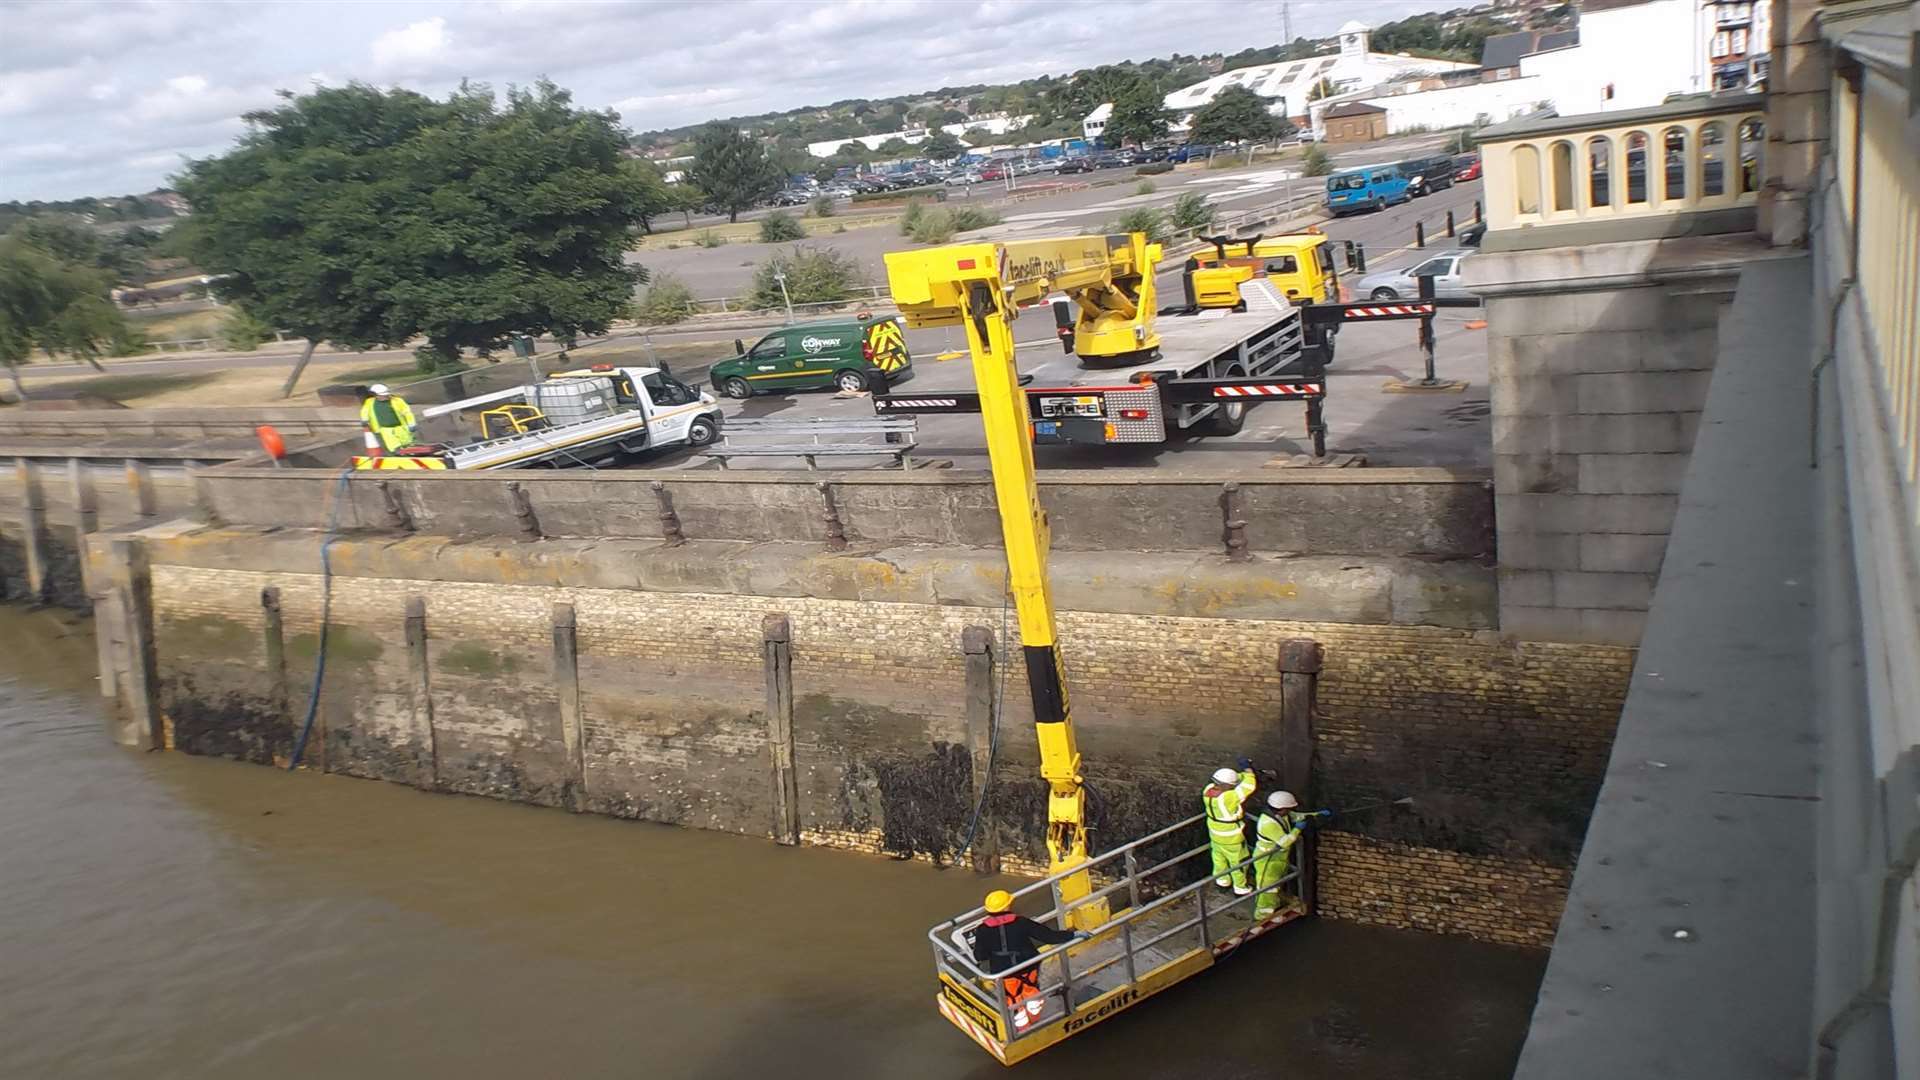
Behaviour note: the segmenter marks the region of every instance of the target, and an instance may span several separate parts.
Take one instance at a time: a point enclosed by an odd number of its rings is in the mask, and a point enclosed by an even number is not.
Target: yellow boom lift
[[[1015,893],[1050,895],[1061,924],[1094,935],[1086,944],[1058,950],[1001,973],[976,969],[964,937],[984,913],[977,908],[931,930],[941,1013],[1004,1064],[1013,1064],[1207,968],[1245,941],[1306,913],[1293,890],[1265,918],[1254,918],[1254,897],[1211,897],[1205,844],[1168,856],[1165,847],[1183,842],[1200,815],[1089,859],[1085,790],[1047,576],[1050,531],[1037,491],[1033,450],[1037,392],[1026,389],[1016,363],[1012,324],[1020,309],[1063,293],[1075,310],[1055,309],[1062,337],[1086,367],[1154,366],[1164,342],[1156,329],[1154,270],[1162,248],[1135,234],[948,246],[886,255],[890,289],[909,327],[963,327],[987,443],[1038,740],[1041,773],[1048,786],[1047,821],[1048,877]],[[1282,300],[1253,311],[1220,293],[1238,273],[1209,275],[1209,300],[1190,317],[1207,320],[1206,348],[1233,347],[1232,341],[1266,341],[1290,325],[1293,360],[1302,352],[1298,313]],[[1039,1020],[1016,1030],[997,985],[1001,978],[1037,967],[1048,1009]],[[1197,401],[1213,389],[1255,383],[1255,379],[1173,379]],[[928,395],[926,411],[954,411],[953,394]],[[1296,868],[1268,891],[1284,890],[1297,881]]]

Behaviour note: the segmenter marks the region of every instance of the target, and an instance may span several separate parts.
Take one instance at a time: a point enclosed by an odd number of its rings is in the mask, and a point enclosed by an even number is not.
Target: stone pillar
[[[1763,158],[1764,177],[1757,210],[1757,232],[1776,246],[1806,247],[1811,224],[1811,196],[1819,181],[1819,164],[1830,138],[1830,89],[1832,75],[1828,50],[1822,41],[1817,19],[1822,0],[1759,0],[1770,5],[1770,69],[1766,99],[1766,143]]]
[[[109,586],[114,590],[120,611],[126,668],[118,682],[123,691],[121,703],[124,722],[117,734],[117,742],[143,750],[165,749],[164,723],[159,704],[157,653],[154,637],[150,567],[146,551],[136,540],[116,539],[109,544]]]
[[[1294,794],[1303,808],[1314,809],[1318,807],[1312,768],[1315,717],[1317,706],[1317,683],[1323,660],[1322,646],[1312,639],[1297,638],[1287,640],[1280,648],[1278,665],[1282,682],[1281,711],[1281,782],[1283,787]],[[1307,830],[1295,858],[1300,871],[1299,887],[1300,895],[1310,913],[1315,909],[1317,888],[1316,844],[1313,830]]]
[[[977,805],[983,799],[990,776],[996,691],[996,661],[993,632],[984,626],[968,626],[962,632],[962,645],[965,662],[965,716],[972,765],[973,797]],[[1000,867],[997,824],[988,806],[983,805],[972,848],[972,866],[978,873],[997,873]]]
[[[566,801],[570,811],[581,812],[587,808],[587,787],[584,760],[584,740],[578,672],[577,627],[575,608],[569,603],[555,603],[551,610],[554,679],[558,701],[562,737],[570,774],[570,782]]]
[[[790,621],[784,613],[772,613],[763,618],[763,659],[766,689],[768,737],[773,769],[773,836],[777,842],[786,845],[798,845],[801,831],[794,749]]]
[[[440,785],[437,740],[432,701],[425,597],[410,597],[406,606],[404,638],[407,652],[409,697],[417,731],[423,735],[428,758],[426,776],[414,778],[416,786],[436,791]]]
[[[26,597],[34,606],[45,602],[48,588],[48,571],[44,493],[40,485],[38,472],[27,458],[15,458],[16,482],[21,491],[20,531],[25,575]]]
[[[119,638],[124,622],[124,614],[120,607],[118,594],[108,585],[103,585],[99,593],[93,597],[94,607],[94,634],[96,639],[99,689],[102,697],[112,699],[118,697],[121,678],[121,642]]]

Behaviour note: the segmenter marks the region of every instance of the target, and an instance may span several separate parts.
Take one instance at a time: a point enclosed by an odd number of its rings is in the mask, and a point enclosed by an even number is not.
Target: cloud
[[[382,33],[372,41],[371,54],[375,70],[405,75],[423,68],[437,71],[443,58],[449,55],[452,42],[446,28],[446,18],[438,16],[409,24],[403,28]]]
[[[9,143],[37,150],[0,156],[0,200],[139,192],[165,182],[181,157],[217,153],[246,129],[240,114],[275,105],[274,91],[357,80],[445,95],[464,78],[500,85],[550,78],[588,108],[612,108],[635,130],[657,129],[854,98],[876,98],[975,83],[994,83],[1173,53],[1228,52],[1281,40],[1277,4],[1246,0],[877,0],[653,0],[644,4],[608,0],[385,0],[381,3],[208,3],[191,0],[0,0],[0,107]],[[1460,6],[1458,0],[1291,0],[1295,34],[1328,35],[1360,9],[1375,24],[1421,10]]]

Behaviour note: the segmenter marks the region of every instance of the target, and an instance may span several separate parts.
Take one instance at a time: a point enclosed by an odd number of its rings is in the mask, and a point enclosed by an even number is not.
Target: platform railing
[[[1286,898],[1277,910],[1286,910],[1298,893],[1300,871],[1297,846],[1287,872],[1272,884],[1241,895],[1214,897],[1209,843],[1205,842],[1142,868],[1143,850],[1200,824],[1206,815],[1198,814],[1012,892],[1016,909],[1021,899],[1043,891],[1053,898],[1053,909],[1035,919],[1056,924],[1075,909],[1104,901],[1117,911],[1083,943],[1044,950],[1033,959],[997,972],[983,972],[955,940],[955,931],[975,928],[987,914],[982,906],[933,927],[929,932],[937,975],[944,974],[982,1009],[997,1014],[1010,1041],[1028,1036],[1066,1018],[1078,1004],[1073,991],[1114,966],[1125,964],[1125,980],[1100,991],[1104,993],[1127,987],[1192,952],[1184,948],[1172,958],[1143,964],[1149,949],[1193,933],[1192,950],[1211,950],[1249,936],[1262,924],[1251,916],[1260,897],[1271,892]],[[1066,1007],[1018,1030],[1001,989],[1001,980],[1040,968],[1039,995],[1042,1000],[1060,996]],[[1082,872],[1105,884],[1069,904],[1060,902],[1059,883]],[[1119,950],[1076,972],[1073,953],[1095,953],[1118,937]],[[1166,913],[1178,914],[1190,900],[1193,914],[1165,926],[1147,924]],[[1191,883],[1179,884],[1193,860],[1202,860],[1203,876]],[[1256,858],[1250,855],[1229,872],[1245,874],[1252,885]],[[1245,904],[1246,925],[1233,920],[1231,932],[1215,933]],[[1056,968],[1059,975],[1048,982],[1047,968]]]

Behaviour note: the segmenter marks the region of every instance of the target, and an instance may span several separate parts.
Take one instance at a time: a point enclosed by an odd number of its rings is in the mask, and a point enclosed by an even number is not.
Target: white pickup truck
[[[558,467],[590,466],[615,454],[683,444],[698,447],[713,443],[719,431],[722,415],[714,397],[694,390],[659,368],[598,365],[588,369],[556,372],[541,382],[417,410],[422,419],[479,409],[480,441],[446,447],[438,453],[450,469],[463,470],[518,468],[539,465]]]

